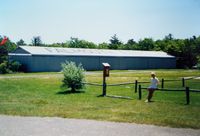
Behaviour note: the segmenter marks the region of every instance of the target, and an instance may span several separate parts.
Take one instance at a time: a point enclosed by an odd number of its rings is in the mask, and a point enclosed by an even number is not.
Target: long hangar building
[[[84,69],[89,70],[102,70],[102,63],[106,62],[110,64],[112,69],[122,70],[145,69],[161,69],[176,68],[176,58],[164,52],[160,51],[149,51],[117,50],[95,49],[70,48],[62,48],[46,47],[24,46],[19,46],[13,53],[9,53],[9,57],[10,61],[13,60],[19,61],[23,65],[25,66],[28,72],[42,72],[57,71],[61,71],[61,63],[68,61],[72,61],[77,63],[77,64],[81,63]]]

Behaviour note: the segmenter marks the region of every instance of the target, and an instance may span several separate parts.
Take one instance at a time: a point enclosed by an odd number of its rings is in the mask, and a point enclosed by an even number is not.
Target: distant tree
[[[192,37],[195,41],[197,38],[194,34]]]
[[[37,37],[33,37],[32,41],[32,45],[35,46],[42,46],[42,41],[40,36],[35,36]]]
[[[128,50],[132,50],[137,49],[137,42],[134,41],[134,39],[129,39],[126,44],[125,43],[122,47],[122,49]]]
[[[133,45],[137,43],[133,40],[135,39],[129,39],[127,42],[127,44]]]
[[[200,55],[200,36],[195,39],[196,51],[199,57]]]
[[[67,43],[69,43],[68,47],[71,48],[80,48],[80,42],[78,38],[75,38],[71,37],[69,42]]]
[[[75,38],[71,37],[69,42],[68,43],[68,47],[73,48],[97,48],[97,45],[91,42],[89,42],[85,40],[80,40],[77,38]]]
[[[108,43],[102,42],[104,43],[100,43],[98,46],[99,49],[108,49],[109,45]]]
[[[3,73],[8,73],[10,71],[9,68],[8,53],[9,52],[11,52],[16,49],[16,44],[10,41],[9,37],[8,40],[5,44],[0,46],[0,73],[5,74]],[[0,37],[0,41],[2,41],[3,37],[1,35]]]
[[[163,50],[161,51],[166,51],[167,44],[162,40],[156,40],[155,43],[155,48],[154,49],[158,51]]]
[[[199,47],[197,46],[200,46],[200,44],[198,44],[196,39],[193,38],[195,37],[189,39],[185,39],[184,42],[185,43],[183,48],[182,57],[183,55],[185,65],[189,68],[190,68],[196,64],[197,64],[198,60],[198,56],[200,55],[200,50],[198,50]]]
[[[5,62],[3,61],[8,61],[8,52],[10,52],[16,49],[16,44],[10,41],[9,37],[8,40],[5,44],[0,46],[0,63]],[[0,41],[2,41],[3,37],[4,36],[0,36]]]
[[[118,49],[121,45],[122,43],[118,38],[116,34],[113,35],[115,36],[112,36],[110,40],[108,41],[110,41],[109,48],[110,49]]]
[[[21,46],[26,45],[26,44],[23,39],[20,39],[16,44],[18,45],[16,46]]]
[[[141,50],[153,50],[155,46],[155,43],[152,38],[146,38],[144,39],[139,41],[138,44],[138,49]]]
[[[8,44],[8,41],[10,40],[8,40],[5,45],[1,45],[0,48],[0,64],[7,60],[8,54],[8,48],[6,44]],[[4,38],[0,36],[0,43],[3,39]]]
[[[161,50],[166,52],[176,57],[177,63],[176,61],[177,67],[178,68],[190,68],[196,64],[198,63],[198,57],[200,54],[200,37],[193,36],[192,38],[184,39],[177,39],[173,38],[173,36],[169,34],[168,36],[164,36],[166,37],[162,40],[158,40],[155,42],[156,44],[155,50]],[[198,41],[199,38],[199,43]]]
[[[92,42],[89,42],[84,40],[80,40],[81,49],[82,48],[97,48],[97,45]]]
[[[170,32],[167,36],[166,35],[164,40],[173,40],[174,39],[172,34]]]

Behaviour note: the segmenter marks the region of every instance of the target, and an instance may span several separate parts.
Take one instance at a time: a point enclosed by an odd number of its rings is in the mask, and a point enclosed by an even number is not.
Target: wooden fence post
[[[186,87],[186,104],[189,105],[190,103],[190,92],[189,87]]]
[[[161,88],[164,88],[164,79],[162,78]]]
[[[103,73],[103,91],[102,96],[106,96],[106,85],[107,87],[106,82],[106,77]]]
[[[137,90],[138,82],[139,81],[135,80],[135,93],[137,93]]]
[[[182,87],[185,87],[185,80],[186,79],[182,78]]]
[[[105,82],[103,85],[103,94],[101,95],[106,96],[106,86],[107,86]]]
[[[139,100],[141,100],[142,96],[141,84],[140,86],[139,84],[139,94],[138,92],[139,96]]]

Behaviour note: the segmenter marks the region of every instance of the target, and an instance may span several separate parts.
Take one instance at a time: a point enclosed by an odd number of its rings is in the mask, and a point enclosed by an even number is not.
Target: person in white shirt
[[[156,90],[159,83],[159,81],[154,72],[151,72],[151,83],[149,87],[147,88],[148,92],[148,94],[147,98],[145,102],[151,102],[151,99],[155,90]]]

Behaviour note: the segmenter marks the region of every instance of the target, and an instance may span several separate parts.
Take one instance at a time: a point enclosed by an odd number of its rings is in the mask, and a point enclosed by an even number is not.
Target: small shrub
[[[71,88],[71,91],[74,92],[79,89],[82,89],[84,86],[83,81],[85,80],[84,71],[84,70],[81,64],[78,65],[78,66],[73,62],[67,62],[66,60],[66,62],[62,64],[62,69],[64,74],[63,85],[64,86],[68,88]]]
[[[0,66],[0,74],[12,73],[13,72],[18,72],[18,71],[21,66],[21,64],[20,63],[16,61],[11,61],[13,62],[8,63],[8,61],[5,61],[1,63]]]
[[[0,72],[1,74],[5,74],[9,72],[8,68],[7,67],[7,61],[4,61],[4,62],[0,64]]]
[[[20,67],[21,67],[21,64],[17,61],[12,61],[9,66],[9,67],[12,72],[18,72]]]

